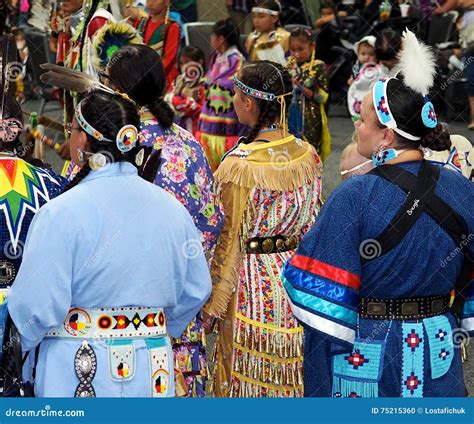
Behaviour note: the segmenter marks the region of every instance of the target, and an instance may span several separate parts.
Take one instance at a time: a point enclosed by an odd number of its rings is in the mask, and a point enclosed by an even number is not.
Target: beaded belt
[[[360,316],[364,318],[386,320],[400,320],[423,319],[443,314],[448,310],[450,302],[450,295],[436,296],[413,298],[381,300],[383,299],[362,298],[360,302],[360,307],[359,312]]]
[[[149,337],[162,336],[167,334],[164,312],[162,308],[134,307],[116,307],[112,308],[74,308],[69,311],[62,325],[50,330],[45,337],[73,338],[144,338]]]
[[[292,236],[287,237],[285,236],[277,235],[270,237],[256,237],[251,239],[246,242],[245,246],[245,250],[247,253],[258,254],[268,254],[286,251],[293,250],[297,247],[298,241],[296,237]]]

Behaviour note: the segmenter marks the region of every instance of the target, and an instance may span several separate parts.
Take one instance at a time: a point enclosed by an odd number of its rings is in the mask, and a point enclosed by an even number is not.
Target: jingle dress
[[[239,123],[233,104],[234,88],[233,78],[246,60],[237,47],[232,47],[223,53],[213,52],[209,60],[209,69],[205,78],[205,99],[199,119],[199,133],[198,138],[203,147],[213,171],[219,166],[222,156],[236,144],[239,138],[245,131],[245,127]]]
[[[214,394],[219,397],[262,397],[303,396],[302,366],[303,362],[303,330],[291,312],[279,275],[284,262],[288,259],[302,236],[313,224],[320,206],[321,184],[321,165],[318,156],[309,144],[291,136],[278,141],[242,143],[227,155],[215,175],[225,214],[224,228],[217,245],[211,270],[213,289],[211,299],[204,309],[209,314],[218,318],[217,360],[214,370]],[[254,253],[255,242],[268,253]]]
[[[290,33],[282,28],[280,27],[275,30],[267,33],[261,33],[254,30],[247,38],[245,46],[249,54],[250,61],[268,60],[279,63],[283,65],[285,62],[285,56],[289,49],[289,43]]]
[[[378,247],[374,239],[386,228],[405,201],[406,195],[400,188],[375,175],[367,174],[349,179],[337,188],[322,208],[315,225],[302,241],[296,253],[284,267],[284,284],[292,303],[293,312],[305,325],[304,375],[306,396],[339,397],[397,397],[464,396],[464,383],[460,349],[460,341],[474,334],[474,288],[471,280],[470,294],[464,308],[463,331],[451,312],[420,320],[387,320],[362,318],[357,314],[361,298],[390,299],[413,298],[431,296],[448,296],[453,289],[460,272],[463,255],[447,232],[424,211],[401,242],[390,251],[377,258]],[[465,177],[442,168],[435,193],[465,220],[472,235],[474,228],[472,205],[474,201],[474,187]],[[413,174],[418,175],[421,162],[410,162],[397,165]],[[472,258],[474,243],[467,239],[464,249],[469,249]]]
[[[198,141],[188,132],[176,125],[167,130],[161,126],[154,116],[150,112],[146,111],[141,114],[141,145],[152,146],[156,151],[160,151],[160,166],[153,182],[167,191],[182,203],[191,215],[200,235],[200,239],[208,262],[212,256],[218,237],[222,229],[224,218],[223,211],[214,188],[214,178],[205,155]],[[204,396],[207,377],[208,373],[205,352],[205,335],[202,326],[202,320],[200,314],[191,322],[183,336],[178,340],[174,340],[175,367],[183,373],[187,386],[183,390],[190,396]]]
[[[324,61],[316,60],[312,60],[296,66],[296,68],[290,71],[293,77],[299,80],[304,87],[308,88],[314,92],[313,98],[306,97],[301,90],[296,89],[294,92],[290,112],[289,128],[296,135],[303,138],[315,147],[323,162],[325,161],[330,152],[330,147],[331,141],[325,108],[329,95],[328,79],[326,74]]]
[[[8,307],[13,321],[20,331],[23,350],[29,351],[40,345],[36,371],[35,392],[38,397],[69,397],[95,394],[100,397],[162,397],[174,395],[173,361],[169,335],[178,338],[208,298],[211,288],[209,272],[205,256],[193,253],[192,245],[199,236],[188,212],[173,196],[138,176],[136,168],[128,163],[114,163],[99,171],[92,171],[77,186],[50,202],[35,216],[27,239],[22,266],[10,295]],[[79,377],[87,381],[81,383]]]

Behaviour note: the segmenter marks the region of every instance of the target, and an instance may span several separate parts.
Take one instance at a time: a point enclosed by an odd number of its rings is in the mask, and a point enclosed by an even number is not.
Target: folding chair
[[[210,39],[212,31],[212,27],[214,26],[214,22],[195,22],[193,23],[186,23],[184,26],[184,32],[185,42],[186,46],[191,45],[199,48],[205,53],[206,61],[212,51],[212,48],[210,44]]]

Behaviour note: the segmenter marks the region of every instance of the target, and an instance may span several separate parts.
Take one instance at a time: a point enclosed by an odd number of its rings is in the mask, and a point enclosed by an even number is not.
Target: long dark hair
[[[128,45],[122,47],[112,55],[107,68],[111,81],[117,88],[125,93],[140,106],[146,106],[163,127],[170,128],[174,120],[174,112],[164,98],[166,91],[166,75],[163,63],[158,53],[148,46],[142,45]]]
[[[421,141],[412,141],[407,139],[396,133],[399,145],[406,147],[417,147],[422,146],[437,151],[442,151],[447,150],[451,147],[451,143],[449,133],[444,126],[440,123],[433,129],[426,127],[423,123],[421,112],[425,102],[422,96],[404,85],[403,81],[399,79],[392,79],[388,81],[387,90],[388,103],[399,128],[404,131],[414,136],[421,137]]]
[[[226,18],[216,22],[212,28],[212,34],[224,37],[225,40],[229,47],[237,47],[241,53],[245,55],[243,50],[240,44],[240,31],[238,27],[235,23],[231,18]]]
[[[111,162],[128,162],[136,166],[135,161],[136,156],[139,150],[138,143],[130,152],[123,153],[119,150],[115,142],[116,136],[120,129],[126,125],[133,125],[137,128],[139,128],[140,121],[137,109],[130,101],[125,100],[119,96],[99,90],[90,92],[81,102],[81,111],[84,118],[92,127],[103,134],[103,136],[114,141],[99,141],[87,134],[88,141],[90,142],[89,152],[92,153],[102,152]],[[68,185],[65,190],[68,190],[76,186],[82,179],[86,177],[91,170],[87,161],[82,169]]]
[[[270,61],[259,61],[257,62],[252,62],[242,67],[238,74],[239,80],[249,87],[262,91],[273,94],[277,96],[292,92],[292,80],[290,75],[286,69],[281,65]],[[279,102],[275,101],[268,101],[252,97],[256,103],[260,113],[256,124],[250,131],[247,137],[246,143],[250,143],[255,140],[261,129],[274,123],[280,116],[281,107]],[[285,103],[287,117],[291,101],[291,98],[286,97]]]

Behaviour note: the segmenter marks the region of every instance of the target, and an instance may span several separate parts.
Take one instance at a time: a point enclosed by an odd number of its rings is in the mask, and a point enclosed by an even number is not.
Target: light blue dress
[[[135,306],[164,308],[169,335],[179,337],[210,295],[211,287],[210,275],[198,233],[190,215],[178,201],[162,189],[138,177],[136,168],[128,163],[114,163],[99,171],[92,171],[79,185],[45,205],[34,218],[27,238],[22,265],[8,300],[9,311],[21,334],[23,351],[32,350],[41,342],[36,372],[35,392],[38,397],[72,397],[79,382],[74,369],[74,357],[83,339],[42,338],[49,330],[62,324],[70,308],[93,308]],[[106,340],[90,339],[89,343],[97,357],[97,371],[92,384],[98,397],[146,397],[151,395],[152,385],[150,374],[148,350],[144,339],[133,339],[135,354],[135,373],[130,381],[112,381],[108,363],[109,359]],[[174,393],[174,378],[170,378],[168,396]]]

